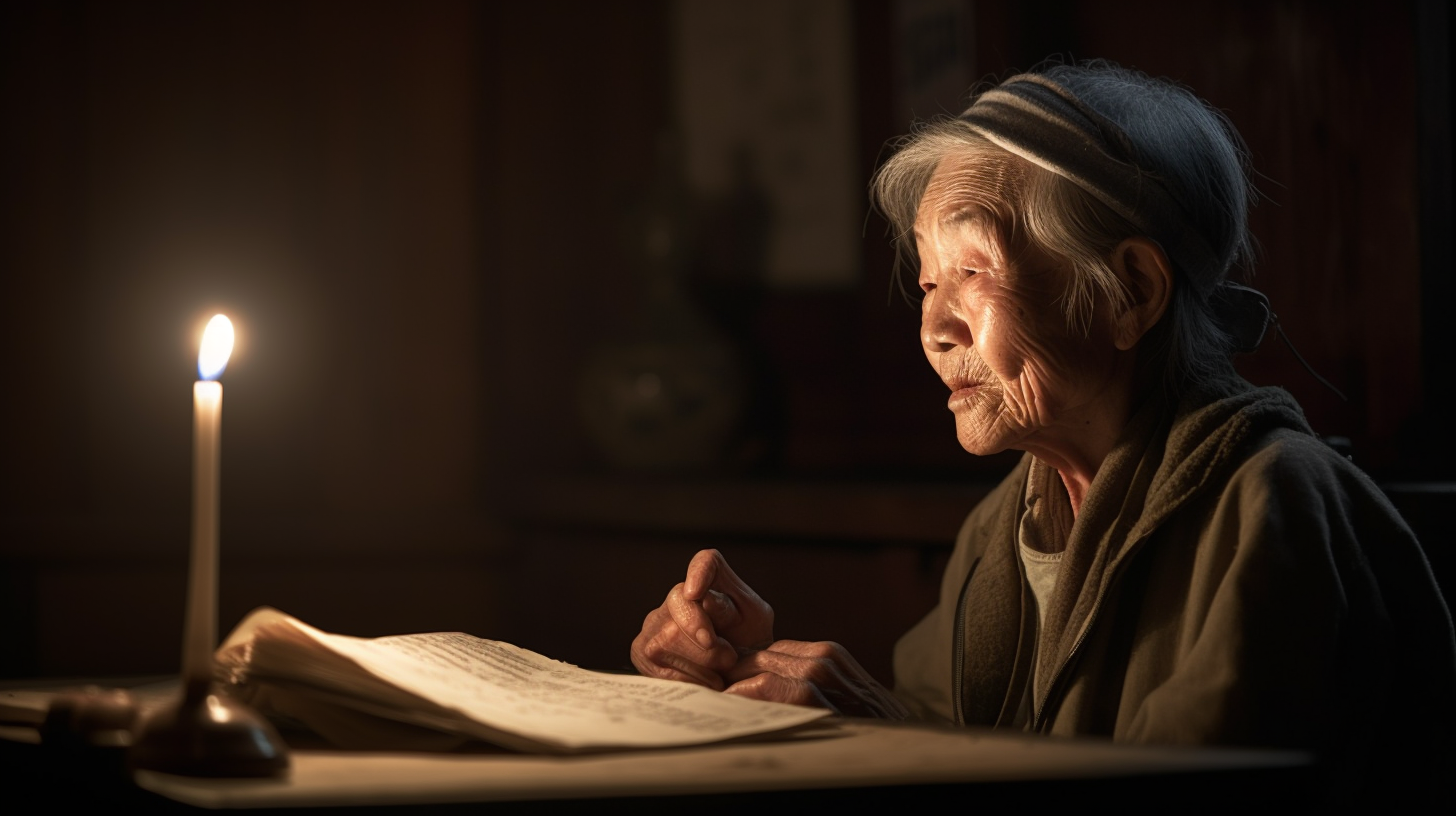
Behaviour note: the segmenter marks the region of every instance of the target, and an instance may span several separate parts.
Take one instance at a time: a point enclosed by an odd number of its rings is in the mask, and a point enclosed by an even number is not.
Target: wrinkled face
[[[1012,253],[984,207],[986,191],[956,167],[943,164],[929,184],[918,211],[915,234],[920,263],[919,285],[924,293],[921,328],[922,345],[931,364],[950,389],[949,409],[954,413],[959,441],[971,454],[988,455],[1012,448],[1037,452],[1076,442],[1076,434],[1099,409],[1099,399],[1108,387],[1115,351],[1104,309],[1100,309],[1088,336],[1071,328],[1059,303],[1067,272],[1049,257],[1028,250]]]

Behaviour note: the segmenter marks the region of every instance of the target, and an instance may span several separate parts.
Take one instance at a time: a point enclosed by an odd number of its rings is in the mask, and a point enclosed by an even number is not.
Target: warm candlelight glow
[[[229,319],[221,314],[217,314],[208,323],[204,332],[198,360],[199,376],[205,380],[213,380],[222,375],[234,346],[234,329]]]

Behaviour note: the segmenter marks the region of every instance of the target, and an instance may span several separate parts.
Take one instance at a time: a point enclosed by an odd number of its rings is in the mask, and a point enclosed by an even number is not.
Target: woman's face
[[[1059,302],[1067,272],[1052,259],[1031,250],[1012,257],[986,211],[973,203],[980,195],[968,195],[964,175],[944,168],[936,172],[921,201],[915,231],[920,263],[919,285],[924,293],[921,328],[922,345],[931,364],[951,391],[948,407],[954,413],[959,441],[972,454],[987,455],[1010,449],[1057,453],[1062,446],[1077,447],[1079,429],[1092,427],[1113,382],[1115,348],[1105,308],[1098,310],[1088,335],[1071,328]]]

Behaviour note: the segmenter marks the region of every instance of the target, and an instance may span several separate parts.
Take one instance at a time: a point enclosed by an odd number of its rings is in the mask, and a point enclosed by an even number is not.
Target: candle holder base
[[[290,763],[287,747],[272,725],[244,703],[227,695],[214,692],[207,683],[189,683],[184,693],[175,705],[159,710],[142,723],[129,755],[130,764],[135,768],[186,776],[247,778],[274,777],[287,773]]]

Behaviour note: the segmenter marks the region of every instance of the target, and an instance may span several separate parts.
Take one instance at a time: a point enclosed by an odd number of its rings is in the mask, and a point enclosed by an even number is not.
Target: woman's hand
[[[892,694],[872,678],[841,645],[831,642],[773,641],[773,610],[731,568],[718,550],[705,550],[696,554],[689,564],[685,580],[672,588],[661,606],[649,613],[631,648],[632,661],[642,675],[685,681],[756,699],[826,708],[850,716],[905,719],[909,712]]]
[[[704,550],[696,554],[689,564],[685,580],[672,588],[661,606],[649,613],[631,647],[631,660],[642,675],[692,682],[722,691],[726,684],[724,674],[734,667],[740,651],[763,649],[773,642],[773,610],[734,573],[718,550]]]
[[[781,640],[771,644],[766,649],[744,653],[725,676],[730,683],[725,692],[762,700],[825,708],[848,716],[873,717],[902,720],[909,716],[909,710],[886,689],[871,677],[839,643]]]

